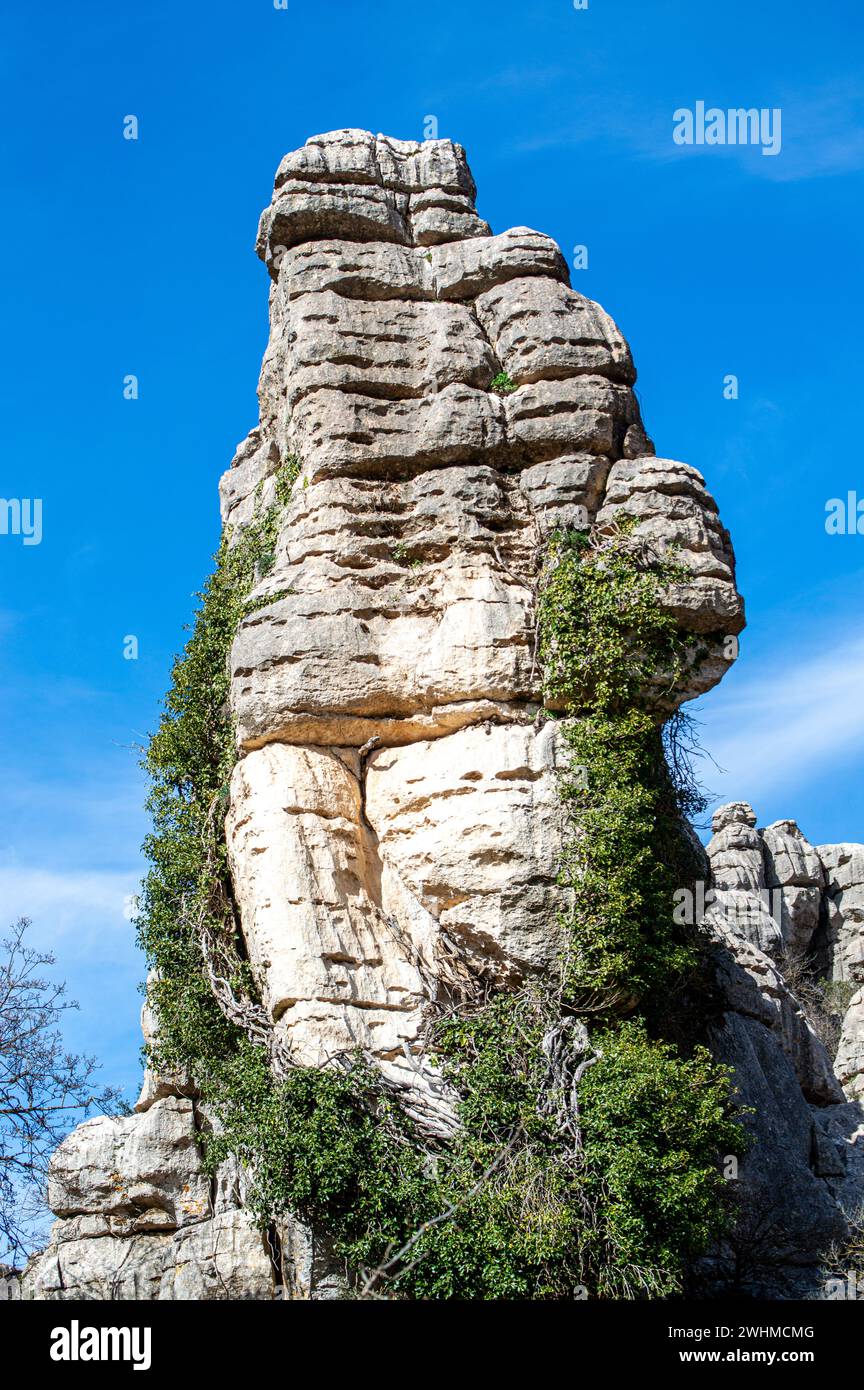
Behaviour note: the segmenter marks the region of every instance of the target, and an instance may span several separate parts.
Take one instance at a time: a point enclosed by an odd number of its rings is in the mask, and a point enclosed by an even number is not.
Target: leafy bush
[[[641,1020],[632,1020],[596,1038],[601,1060],[584,1075],[580,1096],[584,1124],[588,1192],[600,1214],[603,1258],[598,1278],[606,1271],[651,1270],[656,1281],[655,1297],[680,1292],[687,1259],[700,1254],[726,1225],[722,1179],[718,1169],[718,1155],[740,1155],[744,1150],[743,1130],[731,1114],[729,1075],[701,1046],[685,1061],[670,1044],[649,1038]]]

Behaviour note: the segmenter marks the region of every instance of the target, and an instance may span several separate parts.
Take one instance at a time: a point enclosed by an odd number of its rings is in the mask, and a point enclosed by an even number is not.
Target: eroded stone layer
[[[667,596],[680,624],[703,635],[704,652],[682,699],[712,686],[729,664],[721,642],[744,624],[731,546],[700,474],[682,463],[656,459],[641,423],[630,348],[606,311],[571,288],[564,258],[549,238],[523,227],[494,236],[473,208],[474,186],[462,148],[445,141],[415,144],[345,130],[317,138],[283,161],[259,230],[258,250],[271,272],[270,334],[259,385],[260,423],[240,448],[221,485],[224,521],[235,533],[275,497],[275,473],[290,455],[301,468],[280,527],[274,562],[231,651],[232,697],[242,758],[233,780],[228,836],[244,932],[269,1007],[300,1058],[314,1061],[361,1044],[397,1075],[413,1077],[424,1004],[423,965],[432,970],[443,937],[501,976],[518,977],[555,959],[562,823],[556,795],[556,735],[535,716],[543,696],[536,649],[536,584],[544,543],[557,526],[610,528],[628,516],[661,551],[673,545],[691,576]]]

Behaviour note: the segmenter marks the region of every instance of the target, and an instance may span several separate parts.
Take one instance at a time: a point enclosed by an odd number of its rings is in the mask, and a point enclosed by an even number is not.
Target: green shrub
[[[540,655],[547,697],[565,705],[569,713],[591,712],[608,716],[648,708],[656,715],[662,704],[662,697],[677,688],[685,671],[690,644],[660,600],[665,588],[686,578],[686,571],[672,559],[660,556],[643,547],[633,534],[635,523],[629,518],[608,536],[593,544],[587,532],[573,529],[555,532],[549,542],[541,584],[540,601]]]
[[[432,1193],[412,1126],[382,1084],[376,1071],[358,1060],[344,1071],[297,1067],[283,1080],[274,1081],[261,1048],[241,1041],[232,1060],[218,1070],[218,1084],[210,1087],[211,1108],[220,1125],[209,1143],[208,1160],[212,1166],[231,1153],[240,1158],[252,1177],[248,1206],[263,1226],[288,1212],[332,1236],[336,1252],[346,1256],[354,1268],[378,1264],[391,1243],[402,1244],[426,1210],[432,1215]]]
[[[598,1277],[614,1280],[630,1271],[652,1271],[654,1297],[680,1293],[688,1259],[702,1253],[724,1230],[726,1219],[723,1181],[718,1166],[718,1156],[744,1153],[743,1130],[731,1114],[729,1075],[701,1046],[685,1061],[670,1044],[650,1039],[641,1020],[633,1020],[594,1038],[601,1055],[599,1062],[586,1072],[579,1094],[585,1130],[586,1190],[590,1201],[600,1215]]]

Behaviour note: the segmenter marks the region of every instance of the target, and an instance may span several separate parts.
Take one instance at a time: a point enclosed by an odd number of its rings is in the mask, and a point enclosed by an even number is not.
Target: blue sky
[[[351,125],[420,140],[427,116],[466,147],[492,230],[527,224],[590,253],[572,282],[613,314],[633,346],[646,421],[659,452],[702,469],[735,540],[749,620],[736,669],[701,705],[702,740],[726,772],[706,771],[720,799],[750,798],[762,822],[793,815],[813,840],[863,839],[864,633],[859,620],[864,537],[825,535],[825,501],[864,488],[856,374],[862,305],[860,209],[864,146],[860,3],[732,0],[710,7],[683,0],[514,3],[409,5],[388,0],[292,0],[280,11],[268,0],[24,5],[4,7],[0,64],[5,215],[0,226],[3,310],[4,496],[43,499],[43,543],[0,535],[0,723],[4,758],[0,810],[0,896],[7,919],[26,912],[83,1006],[68,1027],[69,1042],[103,1057],[106,1078],[135,1093],[139,1077],[136,985],[143,972],[122,907],[140,876],[144,789],[135,751],[155,724],[174,652],[218,538],[217,479],[256,417],[255,383],[267,335],[267,278],[251,247],[279,158],[315,132]],[[781,107],[783,146],[777,158],[750,147],[682,147],[672,143],[673,111],[703,101],[716,107]],[[140,118],[138,142],[121,138],[126,114]],[[125,374],[139,376],[140,399],[123,400]],[[138,636],[139,660],[123,660],[125,635]],[[739,399],[723,399],[726,375],[739,377]]]

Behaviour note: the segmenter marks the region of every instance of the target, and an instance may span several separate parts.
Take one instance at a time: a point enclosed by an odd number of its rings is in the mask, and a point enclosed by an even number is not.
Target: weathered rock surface
[[[388,885],[373,833],[363,815],[356,753],[340,756],[332,750],[277,744],[250,753],[235,769],[228,829],[231,864],[246,940],[260,977],[266,1001],[300,1064],[317,1065],[358,1045],[399,1066],[406,1064],[403,1051],[416,1037],[423,998],[423,983],[411,956],[388,919],[394,885]],[[414,926],[418,946],[431,950],[431,927],[417,903]]]
[[[358,130],[345,130],[314,137],[300,150],[285,157],[277,171],[273,201],[260,220],[258,239],[259,254],[271,265],[279,250],[326,236],[352,242],[377,241],[424,247],[466,238],[490,235],[488,225],[477,216],[473,201],[476,190],[462,148],[446,140],[418,143],[400,141]]]
[[[731,1007],[712,1029],[713,1050],[732,1068],[739,1102],[753,1111],[744,1121],[751,1134],[751,1146],[738,1168],[734,1193],[739,1202],[734,1232],[711,1270],[710,1281],[714,1291],[774,1297],[815,1296],[819,1282],[819,1254],[845,1232],[843,1212],[825,1180],[817,1174],[816,1123],[803,1096],[791,1062],[778,1044],[770,1026]],[[851,1123],[841,1142],[850,1143]],[[837,1165],[841,1162],[839,1144],[834,1146]]]
[[[740,953],[744,941],[764,952],[783,968],[784,961],[810,961],[818,975],[831,984],[845,983],[851,987],[864,981],[864,846],[850,844],[811,846],[794,820],[781,820],[757,831],[755,814],[747,803],[732,803],[716,811],[713,826],[715,833],[707,848],[715,893],[712,916]],[[864,1015],[859,992],[847,1005],[833,1070],[851,1100],[864,1094]],[[800,1045],[792,1043],[788,1025],[784,1031],[787,1053],[802,1055]],[[800,1076],[803,1087],[812,1089],[812,1081]]]
[[[824,869],[826,887],[825,902],[827,917],[825,946],[829,979],[864,984],[864,846],[854,844],[820,845],[817,852]]]
[[[238,1177],[226,1166],[214,1180],[203,1172],[196,1135],[200,1119],[190,1098],[169,1095],[153,1102],[145,1112],[122,1118],[96,1117],[79,1126],[56,1151],[50,1167],[48,1201],[59,1220],[54,1225],[49,1246],[31,1261],[23,1275],[22,1296],[26,1299],[175,1299],[272,1298],[274,1271],[264,1240],[243,1210]]]
[[[712,639],[744,623],[728,538],[697,470],[651,456],[632,389],[635,373],[627,344],[605,311],[570,288],[565,263],[554,242],[523,227],[494,237],[477,218],[467,235],[453,199],[474,197],[463,151],[447,142],[415,147],[353,131],[320,138],[282,163],[258,248],[272,271],[271,332],[258,390],[262,417],[222,481],[223,520],[236,529],[272,498],[277,464],[293,454],[301,469],[277,539],[274,567],[255,595],[260,605],[241,623],[232,652],[232,698],[243,757],[235,772],[228,826],[231,861],[247,942],[273,1016],[299,1058],[316,1061],[361,1044],[389,1071],[414,1085],[424,994],[422,965],[432,970],[443,939],[504,978],[540,968],[556,957],[556,886],[562,827],[556,796],[554,727],[534,724],[542,689],[536,653],[536,584],[543,543],[556,525],[604,525],[633,514],[654,544],[678,548],[691,577],[668,600],[683,625]],[[728,663],[712,649],[693,672],[693,693],[719,680]],[[432,238],[416,209],[453,213]],[[489,386],[504,371],[513,387],[500,395]]]
[[[636,514],[645,533],[661,545],[676,545],[693,578],[669,597],[684,626],[712,636],[737,632],[744,623],[729,540],[696,470],[651,458],[632,387],[635,375],[627,344],[607,313],[569,287],[566,265],[554,242],[524,227],[493,237],[477,218],[467,239],[458,213],[431,245],[412,220],[422,198],[444,213],[446,200],[473,198],[473,184],[461,148],[442,141],[414,146],[351,130],[320,137],[283,163],[258,246],[272,271],[271,334],[259,385],[261,419],[222,481],[223,519],[235,528],[272,497],[272,474],[286,455],[297,455],[303,466],[278,542],[276,564],[256,597],[274,599],[243,622],[233,651],[234,703],[243,749],[268,741],[359,746],[379,730],[388,744],[444,735],[490,716],[510,721],[542,695],[534,648],[534,592],[540,545],[554,526]],[[729,666],[715,641],[681,698],[711,687]],[[501,395],[488,388],[502,370],[518,388]]]
[[[173,1229],[207,1212],[210,1185],[203,1179],[198,1160],[193,1104],[189,1099],[167,1097],[154,1103],[143,1115],[123,1118],[96,1117],[85,1122],[57,1149],[52,1162],[48,1188],[49,1205],[58,1216],[69,1217],[90,1213],[126,1219],[142,1230],[166,1225]]]
[[[235,768],[227,829],[232,871],[246,939],[266,1000],[298,1063],[314,1066],[358,1046],[370,1052],[387,1073],[413,1087],[424,1066],[420,1038],[426,994],[419,960],[432,974],[443,935],[462,953],[505,977],[552,963],[558,943],[554,930],[562,814],[555,792],[557,727],[485,722],[439,739],[376,749],[361,759],[357,751],[271,743],[248,754]]]
[[[819,853],[806,839],[794,820],[777,821],[763,830],[756,830],[756,817],[748,803],[736,802],[720,808],[713,817],[714,834],[707,848],[717,900],[728,922],[736,921],[739,934],[777,960],[785,955],[803,959],[811,949],[826,907],[826,875]]]
[[[663,552],[678,547],[680,560],[689,572],[686,582],[673,586],[668,605],[684,629],[702,633],[735,633],[741,627],[741,603],[734,584],[734,558],[728,531],[720,523],[717,507],[697,470],[685,464],[648,455],[644,457],[627,457],[615,463],[609,475],[604,504],[596,519],[601,531],[625,517],[638,518],[638,534],[654,542]],[[720,669],[714,681],[724,672]]]
[[[845,1015],[841,1037],[835,1062],[835,1069],[847,1095],[851,1098],[864,1100],[864,988],[857,991],[850,1003]]]
[[[722,918],[713,917],[709,912],[708,921],[714,927],[727,949],[719,970],[725,982],[727,1003],[739,1014],[757,1021],[771,1031],[792,1068],[804,1098],[819,1104],[843,1103],[843,1091],[832,1069],[831,1060],[801,1006],[786,984],[781,973],[766,954],[728,929]]]
[[[760,838],[756,829],[756,817],[748,803],[732,803],[715,813],[712,824],[714,834],[707,847],[717,911],[736,936],[741,936],[762,952],[774,958],[780,952],[782,941],[780,924],[771,910],[772,899],[767,890],[764,860]]]

